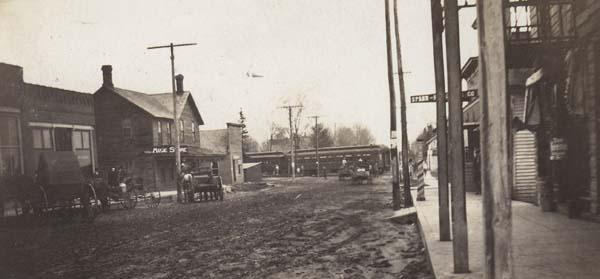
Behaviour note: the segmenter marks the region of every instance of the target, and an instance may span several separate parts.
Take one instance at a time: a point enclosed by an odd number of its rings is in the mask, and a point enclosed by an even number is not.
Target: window
[[[90,138],[91,140],[90,133],[92,132],[88,131],[81,131],[82,136],[82,140],[83,146],[82,144],[82,149],[90,149],[91,143]]]
[[[90,149],[90,131],[78,130],[74,131],[73,132],[73,141],[72,139],[74,149]]]
[[[33,140],[33,147],[36,149],[52,149],[53,147],[51,132],[52,131],[48,128],[32,128]]]
[[[167,142],[169,145],[172,144],[172,139],[171,126],[171,122],[167,122]]]
[[[73,147],[76,149],[82,149],[83,147],[82,136],[82,132],[80,131],[73,131],[73,140],[72,138]]]
[[[185,138],[184,135],[185,137],[184,121],[182,118],[180,121],[180,142],[183,143],[185,142]]]
[[[132,128],[132,124],[130,119],[124,119],[122,122],[122,127],[123,137],[127,139],[132,139],[133,137]]]
[[[55,150],[58,151],[73,151],[73,130],[70,128],[55,128],[54,130]]]
[[[0,177],[10,175],[15,175],[20,174],[20,161],[20,147],[18,131],[18,121],[16,117],[6,116],[0,116]]]
[[[197,137],[196,132],[196,127],[194,122],[192,121],[191,125],[192,131],[192,142],[195,143],[197,138],[195,137]]]
[[[158,145],[162,145],[163,143],[163,137],[162,128],[162,124],[160,120],[157,120],[157,141]]]

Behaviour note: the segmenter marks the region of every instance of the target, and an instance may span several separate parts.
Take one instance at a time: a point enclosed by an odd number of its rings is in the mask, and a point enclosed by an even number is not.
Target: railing
[[[573,0],[505,0],[507,12],[506,23],[507,27],[508,37],[511,44],[520,44],[561,43],[570,42],[575,36],[575,24],[573,12]]]

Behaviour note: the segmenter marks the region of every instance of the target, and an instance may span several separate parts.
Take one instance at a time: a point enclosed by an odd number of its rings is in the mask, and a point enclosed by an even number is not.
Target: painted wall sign
[[[174,154],[175,152],[175,146],[155,146],[150,150],[145,150],[144,153],[147,154]],[[186,146],[180,146],[180,153],[188,153],[188,147]]]

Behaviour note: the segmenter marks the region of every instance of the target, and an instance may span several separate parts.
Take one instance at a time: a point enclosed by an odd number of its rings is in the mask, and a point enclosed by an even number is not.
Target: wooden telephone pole
[[[448,175],[447,142],[446,102],[445,85],[445,77],[442,36],[443,30],[442,8],[439,0],[431,0],[431,12],[432,22],[433,44],[434,68],[435,76],[436,94],[437,128],[438,172],[439,224],[440,241],[451,241],[450,233],[449,200]]]
[[[389,0],[385,0],[385,12],[386,34],[387,65],[388,82],[390,101],[390,149],[392,169],[392,185],[393,205],[393,209],[397,210],[401,208],[400,198],[399,177],[399,168],[397,144],[397,134],[396,111],[396,104],[395,89],[393,73],[392,48],[391,43],[391,32],[389,8]]]
[[[314,118],[315,120],[315,135],[316,139],[315,143],[316,165],[316,174],[317,178],[320,177],[320,167],[319,148],[319,137],[318,122],[318,118],[321,116],[310,116],[310,118]]]
[[[410,190],[411,185],[410,180],[410,176],[408,162],[408,155],[409,147],[408,143],[407,126],[406,108],[404,78],[401,50],[401,45],[399,32],[398,17],[397,0],[394,0],[393,6],[394,10],[394,20],[395,32],[396,52],[399,84],[400,96],[401,127],[402,133],[401,137],[402,151],[402,163],[403,179],[404,201],[404,207],[412,207],[413,203]]]
[[[176,173],[175,177],[177,178],[176,186],[177,184],[177,201],[182,203],[182,192],[181,185],[178,178],[181,172],[180,142],[179,133],[179,123],[177,109],[177,96],[175,83],[174,62],[174,47],[179,47],[197,45],[197,43],[193,43],[177,44],[170,43],[169,45],[157,46],[148,47],[148,49],[170,48],[171,70],[172,87],[173,99],[173,115],[175,131],[175,155]]]
[[[512,251],[512,214],[511,209],[512,169],[507,167],[510,163],[510,104],[507,83],[504,16],[505,10],[503,6],[504,1],[490,0],[478,0],[477,5],[479,44],[479,73],[480,77],[479,88],[482,108],[481,129],[481,137],[482,187],[484,230],[484,278],[488,279],[505,278],[514,278]]]
[[[299,105],[290,105],[286,106],[279,107],[288,110],[288,114],[290,131],[289,131],[291,143],[291,163],[290,161],[291,169],[292,179],[295,179],[295,136],[292,121],[292,112],[293,108],[300,108],[303,106]]]
[[[461,73],[458,6],[457,0],[444,0],[445,18],[445,28],[447,69],[448,73],[449,133],[450,174],[452,211],[452,225],[454,268],[454,273],[465,273],[469,272],[468,242],[468,232],[466,214],[466,197],[464,183],[464,152],[463,135],[461,86],[462,80]]]

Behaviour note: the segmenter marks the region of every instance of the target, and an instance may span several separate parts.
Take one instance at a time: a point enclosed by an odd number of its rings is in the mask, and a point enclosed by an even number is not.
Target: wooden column
[[[464,273],[469,272],[468,255],[468,231],[467,227],[465,193],[464,180],[464,150],[463,139],[461,85],[462,81],[461,75],[458,8],[457,0],[445,0],[445,22],[446,32],[445,32],[447,56],[449,119],[449,140],[450,170],[449,175],[451,186],[452,220],[454,268],[455,273]]]
[[[439,222],[440,241],[451,241],[450,233],[449,200],[448,181],[447,136],[445,78],[442,36],[443,28],[442,10],[440,0],[431,0],[432,34],[433,32],[433,50],[436,92],[437,128],[438,174]]]
[[[511,178],[512,169],[507,167],[509,163],[510,104],[507,88],[507,77],[505,55],[505,38],[503,1],[491,0],[479,0],[477,5],[479,41],[479,72],[480,76],[479,89],[481,101],[481,139],[482,185],[484,224],[484,278],[492,279],[499,278],[514,278],[512,252],[512,225],[510,192],[513,182]]]

